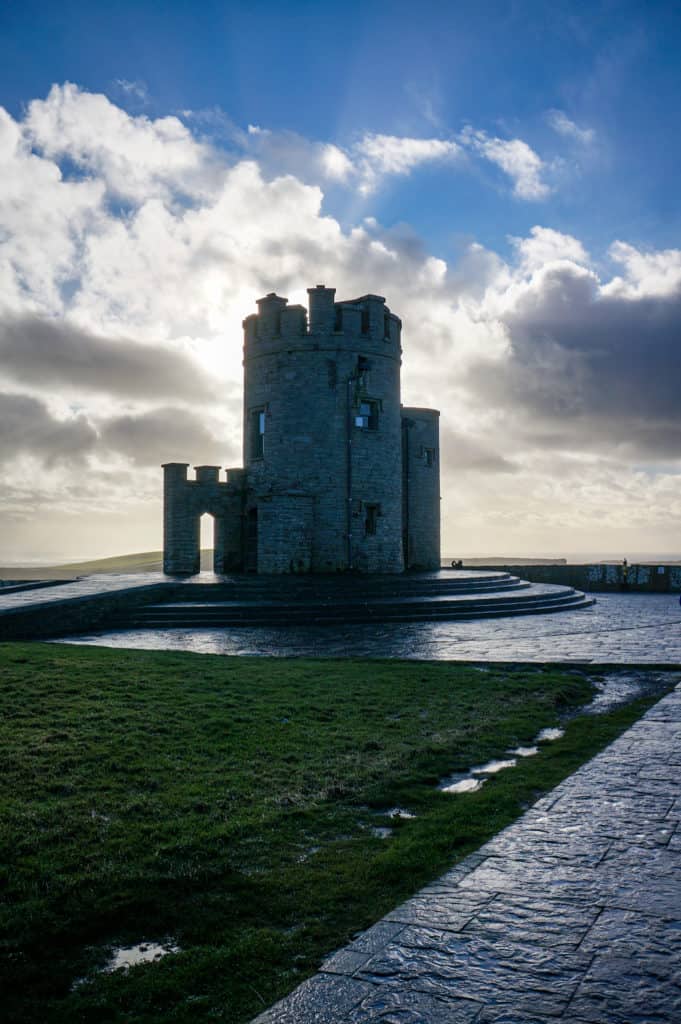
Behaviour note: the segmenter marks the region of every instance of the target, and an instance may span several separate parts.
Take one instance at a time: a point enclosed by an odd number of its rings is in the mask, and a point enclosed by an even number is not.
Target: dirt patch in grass
[[[654,697],[600,717],[579,717],[567,725],[565,736],[471,794],[453,798],[436,790],[438,779],[530,743],[540,729],[557,725],[565,710],[588,702],[594,689],[584,673],[553,668],[492,666],[484,673],[462,664],[387,661],[262,659],[21,644],[0,644],[0,878],[5,896],[0,933],[5,1020],[19,1022],[245,1022],[318,968],[322,958],[513,820],[528,805],[627,727]],[[155,942],[175,950],[162,958],[106,973],[114,949]],[[374,833],[383,825],[393,831],[387,840]],[[389,816],[397,806],[415,817]]]

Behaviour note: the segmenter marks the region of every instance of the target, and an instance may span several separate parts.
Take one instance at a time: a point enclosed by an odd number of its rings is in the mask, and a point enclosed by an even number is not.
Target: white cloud
[[[137,201],[155,195],[166,198],[173,192],[195,193],[203,190],[210,153],[204,145],[196,141],[183,123],[176,117],[165,117],[153,120],[143,116],[132,117],[103,95],[87,93],[70,83],[53,86],[46,100],[35,100],[29,105],[25,128],[28,139],[45,157],[58,159],[67,156],[87,172],[96,174],[114,194]]]
[[[384,179],[394,176],[408,176],[417,168],[428,163],[455,159],[460,153],[460,147],[453,141],[431,138],[418,138],[368,133],[351,145],[344,148],[337,144],[313,142],[293,132],[272,130],[249,124],[246,135],[240,141],[246,153],[253,156],[268,174],[290,173],[309,184],[326,183],[340,184],[356,189],[365,197],[375,192]]]
[[[547,169],[546,165],[532,148],[521,139],[506,140],[489,136],[485,131],[466,129],[461,136],[463,142],[486,159],[500,167],[502,171],[512,179],[514,186],[514,194],[519,198],[527,200],[539,200],[547,198],[552,191],[548,184],[542,180],[542,175]]]
[[[369,197],[378,190],[382,183],[392,177],[407,177],[419,168],[429,164],[447,162],[462,169],[467,166],[466,156],[477,155],[501,168],[512,180],[514,194],[521,199],[534,200],[546,198],[553,190],[541,177],[556,167],[547,165],[522,139],[503,140],[468,127],[456,139],[449,138],[401,136],[370,132],[348,145],[312,141],[292,131],[277,131],[254,124],[248,124],[246,132],[239,131],[222,112],[209,111],[184,111],[183,116],[193,123],[218,125],[219,132],[246,155],[253,157],[268,177],[289,173],[308,184],[340,184],[358,191],[361,196]]]
[[[241,319],[254,309],[254,299],[273,289],[300,303],[309,284],[322,280],[336,286],[339,299],[368,291],[383,293],[404,322],[404,403],[436,406],[443,411],[445,548],[456,552],[538,553],[573,530],[572,550],[599,536],[606,523],[618,529],[647,520],[663,539],[681,526],[676,472],[681,466],[678,401],[681,252],[645,252],[620,240],[610,251],[622,272],[608,281],[577,238],[542,225],[514,241],[513,259],[506,260],[473,241],[453,266],[430,252],[412,230],[386,230],[371,216],[347,230],[322,210],[324,180],[356,187],[370,176],[405,175],[432,160],[456,160],[461,152],[446,140],[367,135],[353,150],[254,131],[246,159],[198,140],[180,121],[132,117],[107,100],[65,85],[30,107],[25,123],[0,110],[0,319],[3,354],[0,387],[13,398],[5,406],[6,437],[18,438],[33,418],[37,429],[3,451],[1,513],[12,519],[1,534],[6,552],[28,534],[21,520],[30,504],[36,546],[76,557],[89,511],[106,512],[109,531],[101,553],[160,544],[160,475],[152,464],[166,446],[187,444],[192,459],[234,461],[240,438]],[[541,182],[545,166],[522,150],[507,171],[514,183]],[[478,132],[467,149],[498,142]],[[39,487],[26,487],[37,473],[33,459],[43,466]],[[123,211],[110,199],[125,194]]]
[[[355,147],[356,158],[359,168],[360,181],[359,190],[365,195],[375,190],[381,177],[392,175],[408,175],[417,167],[430,162],[454,159],[460,154],[460,148],[455,142],[433,138],[426,139],[376,134],[366,134]]]
[[[547,119],[551,128],[559,134],[577,141],[583,145],[591,144],[595,139],[595,130],[581,127],[573,121],[561,110],[554,109],[547,112]]]
[[[345,152],[337,146],[332,144],[327,144],[322,147],[321,160],[324,173],[327,178],[335,181],[346,182],[352,176],[354,168],[352,162]]]
[[[678,292],[681,287],[681,250],[671,249],[654,252],[642,252],[631,245],[617,240],[610,248],[609,253],[612,259],[624,267],[624,276],[616,276],[604,289],[607,294],[620,296],[626,298],[642,298],[648,296],[669,296]]]
[[[147,84],[141,80],[130,80],[119,78],[114,81],[115,86],[123,93],[128,96],[131,96],[143,103],[147,103],[149,98]]]
[[[27,305],[48,312],[59,312],[62,307],[60,290],[77,265],[81,246],[87,233],[95,230],[101,215],[104,185],[96,180],[65,181],[57,164],[33,152],[22,128],[0,107],[0,242],[0,307],[23,311]]]
[[[530,270],[541,268],[558,261],[565,260],[582,265],[588,265],[589,257],[581,242],[574,237],[549,228],[534,226],[531,230],[529,238],[512,238],[519,260],[523,268]]]

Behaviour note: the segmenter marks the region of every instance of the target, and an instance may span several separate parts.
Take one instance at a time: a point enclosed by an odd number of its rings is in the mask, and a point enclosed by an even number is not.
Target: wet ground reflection
[[[593,680],[598,690],[591,702],[563,717],[566,722],[582,714],[604,714],[647,693],[662,692],[670,683],[668,673],[642,670],[628,672],[616,671]],[[560,727],[545,727],[538,733],[532,746],[520,746],[505,752],[513,757],[493,760],[483,765],[471,767],[467,772],[450,774],[439,781],[437,788],[442,792],[454,795],[478,791],[489,776],[516,766],[518,757],[524,758],[536,755],[539,751],[537,744],[556,741],[564,736],[565,730]]]
[[[486,661],[571,661],[613,663],[681,663],[681,611],[676,594],[601,594],[591,608],[546,615],[437,623],[259,628],[152,630],[109,632],[64,638],[61,642],[94,644],[113,647],[193,651],[201,654],[405,658]]]
[[[179,952],[179,947],[173,943],[167,942],[162,944],[149,942],[144,942],[130,947],[121,947],[114,949],[111,959],[103,970],[108,973],[122,969],[127,969],[141,963],[156,961],[169,954]]]

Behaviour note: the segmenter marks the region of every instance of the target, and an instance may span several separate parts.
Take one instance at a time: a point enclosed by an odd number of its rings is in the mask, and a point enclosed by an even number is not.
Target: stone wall
[[[171,575],[194,574],[200,572],[200,518],[207,512],[215,519],[214,546],[214,571],[220,573],[232,571],[243,567],[243,471],[229,469],[226,482],[219,479],[220,467],[210,466],[196,467],[196,480],[187,479],[188,463],[170,463],[164,465],[164,572]]]
[[[83,633],[107,628],[111,620],[116,614],[157,602],[181,599],[183,592],[180,586],[169,582],[142,586],[137,585],[131,588],[29,606],[15,610],[4,610],[0,616],[0,640],[35,639]]]
[[[435,570],[440,568],[440,531],[439,414],[436,410],[408,407],[402,407],[403,450],[402,454],[403,474],[403,524],[406,567],[411,569]]]
[[[681,566],[657,565],[629,565],[626,577],[626,586],[621,564],[547,565],[484,565],[485,570],[502,570],[510,572],[532,582],[569,585],[585,592],[620,592],[625,589],[631,592],[642,592],[681,593]]]
[[[313,497],[309,567],[314,572],[331,572],[352,568],[367,572],[399,572],[403,568],[401,539],[400,322],[387,308],[382,297],[370,295],[349,302],[335,303],[335,290],[320,286],[310,290],[310,323],[303,307],[286,307],[286,301],[272,294],[259,302],[259,313],[244,320],[244,461],[248,476],[247,506],[264,510],[269,495],[300,492]],[[258,515],[258,566],[261,551],[269,550],[267,564],[286,566],[304,556],[291,552],[291,534],[276,530],[283,548],[279,555],[274,552],[275,540],[265,532],[275,526],[272,515]]]
[[[257,571],[261,573],[307,573],[311,571],[314,512],[314,497],[303,493],[289,493],[268,495],[260,499],[258,506],[258,530]]]

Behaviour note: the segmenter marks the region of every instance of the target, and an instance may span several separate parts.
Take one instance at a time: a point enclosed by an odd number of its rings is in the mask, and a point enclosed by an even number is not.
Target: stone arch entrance
[[[211,512],[205,511],[199,517],[199,542],[200,564],[201,571],[215,571],[215,554],[218,529],[218,520]]]
[[[172,463],[164,465],[164,572],[174,575],[192,575],[200,572],[201,523],[205,514],[213,518],[213,570],[218,574],[237,571],[243,568],[242,537],[242,515],[244,495],[239,482],[219,481],[219,467],[206,466],[196,467],[196,480],[187,480],[187,464]]]

